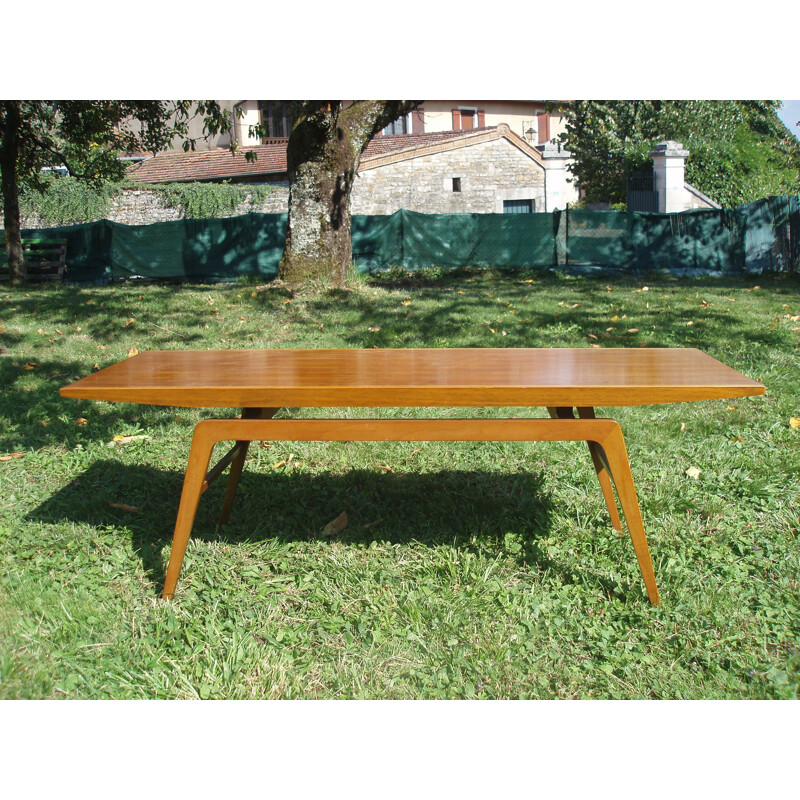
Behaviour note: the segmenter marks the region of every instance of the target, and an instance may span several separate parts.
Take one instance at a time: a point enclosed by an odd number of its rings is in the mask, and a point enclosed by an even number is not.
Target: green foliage
[[[145,187],[157,192],[168,206],[181,208],[186,218],[203,219],[222,217],[233,215],[241,205],[248,204],[251,208],[256,207],[265,201],[271,192],[271,187],[261,184],[233,184],[229,182],[215,183],[193,182],[187,183],[153,184]]]
[[[58,177],[50,176],[42,179],[38,187],[30,185],[23,188],[20,198],[21,211],[27,215],[38,214],[45,223],[54,226],[83,223],[87,221],[101,219],[107,216],[113,199],[121,192],[122,184],[116,182],[92,185],[72,177]]]
[[[45,223],[55,226],[80,223],[107,217],[113,201],[127,185],[123,182],[89,183],[70,177],[58,177],[50,175],[39,179],[37,186],[30,184],[22,188],[20,199],[21,210],[25,215],[38,214]],[[145,188],[158,194],[167,207],[182,209],[185,218],[202,219],[215,218],[233,215],[241,206],[246,205],[252,209],[265,201],[271,190],[270,186],[252,184],[208,183],[183,183],[143,185],[137,184],[137,188]]]
[[[690,153],[686,168],[686,180],[724,206],[730,207],[771,195],[796,194],[800,188],[800,145],[777,115],[778,101],[573,101],[566,111],[566,132],[559,137],[575,158],[574,175],[585,189],[588,201],[624,202],[625,198],[625,175],[651,168],[649,153],[657,143],[666,140],[679,141]]]

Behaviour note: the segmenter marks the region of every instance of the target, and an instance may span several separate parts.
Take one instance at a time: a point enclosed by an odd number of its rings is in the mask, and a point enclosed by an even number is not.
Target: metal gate
[[[659,212],[659,193],[654,188],[653,172],[630,174],[626,178],[627,210],[631,212]]]

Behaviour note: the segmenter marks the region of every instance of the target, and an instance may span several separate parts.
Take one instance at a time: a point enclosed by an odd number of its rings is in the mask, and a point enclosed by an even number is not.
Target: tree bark
[[[2,144],[0,144],[0,170],[2,174],[2,188],[4,219],[5,241],[8,258],[11,284],[15,286],[24,283],[27,278],[22,249],[18,185],[17,178],[17,163],[19,148],[18,134],[21,123],[19,101],[2,101],[3,117]]]
[[[350,195],[362,153],[369,142],[382,128],[419,105],[420,101],[356,101],[346,104],[341,101],[307,101],[302,103],[287,148],[287,166],[290,186],[287,236],[278,276],[290,285],[316,278],[326,280],[336,287],[344,287],[352,261]]]

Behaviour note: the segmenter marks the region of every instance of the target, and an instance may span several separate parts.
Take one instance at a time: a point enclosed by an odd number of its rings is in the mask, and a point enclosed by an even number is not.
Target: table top
[[[60,389],[63,397],[185,407],[244,407],[563,406],[627,406],[736,397],[763,394],[766,388],[697,349],[619,348],[478,348],[462,349],[438,348],[434,349],[178,350],[144,352],[101,370]]]

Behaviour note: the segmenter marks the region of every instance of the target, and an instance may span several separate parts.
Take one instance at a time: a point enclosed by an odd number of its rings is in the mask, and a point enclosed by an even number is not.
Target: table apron
[[[214,419],[201,421],[195,428],[194,438],[209,443],[231,440],[242,441],[268,440],[273,441],[551,441],[595,441],[599,443],[620,426],[616,421],[609,419],[529,419],[512,418],[493,419],[293,419],[289,420],[237,419],[232,420]]]

